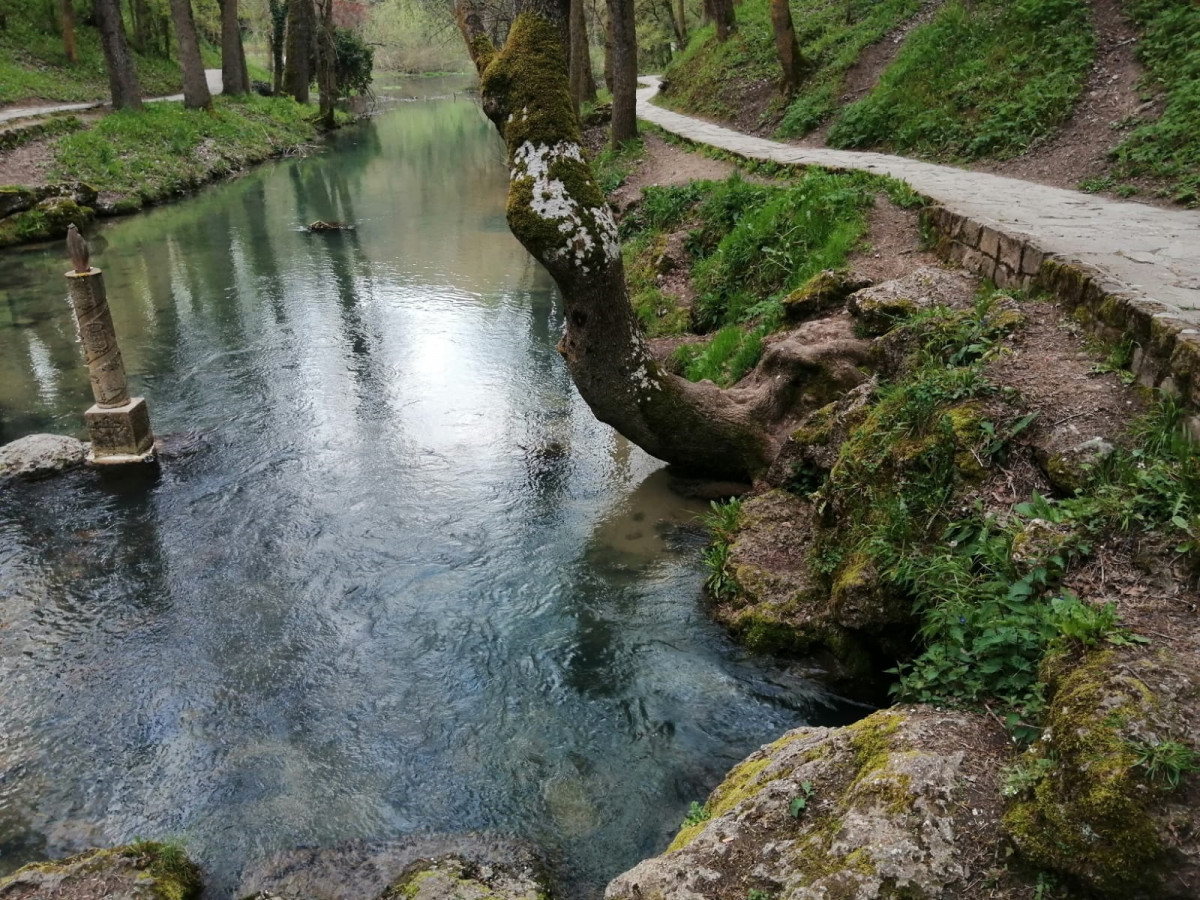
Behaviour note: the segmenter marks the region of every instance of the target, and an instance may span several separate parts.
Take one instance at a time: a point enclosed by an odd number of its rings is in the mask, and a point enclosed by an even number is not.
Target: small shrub
[[[711,814],[707,808],[707,805],[692,801],[688,811],[680,827],[685,828],[701,824],[711,818]]]

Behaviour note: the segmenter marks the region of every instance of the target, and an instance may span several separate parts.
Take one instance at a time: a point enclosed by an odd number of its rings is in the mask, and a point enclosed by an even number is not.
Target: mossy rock
[[[1002,855],[997,816],[962,797],[998,790],[998,759],[1007,753],[1003,732],[985,716],[915,707],[898,707],[877,712],[852,725],[840,728],[798,728],[760,749],[733,769],[705,802],[707,820],[681,830],[665,855],[650,859],[614,880],[605,891],[607,900],[688,900],[744,897],[754,888],[788,900],[828,900],[832,898],[909,898],[968,897],[981,865],[998,864]],[[992,893],[996,897],[1029,896],[1028,887],[1021,893]]]
[[[122,898],[126,900],[194,900],[200,896],[202,888],[199,870],[179,847],[155,842],[144,841],[111,849],[92,850],[63,860],[28,864],[7,878],[0,878],[0,897],[18,897],[22,900],[99,900],[103,898]]]
[[[74,199],[67,197],[52,197],[41,201],[34,207],[0,221],[0,247],[65,237],[69,225],[74,224],[82,230],[92,219],[95,212],[89,207],[79,205]]]
[[[1026,769],[1037,772],[1040,759],[1045,773],[1012,804],[1003,823],[1021,857],[1032,866],[1064,874],[1085,887],[1090,895],[1114,898],[1196,897],[1200,891],[1200,854],[1194,834],[1200,797],[1196,790],[1182,790],[1157,777],[1146,764],[1146,749],[1170,739],[1196,747],[1196,706],[1200,683],[1191,664],[1179,663],[1163,652],[1096,651],[1075,667],[1069,654],[1054,654],[1043,667],[1043,676],[1050,676],[1054,691],[1046,711],[1044,736],[1026,752]],[[1178,828],[1185,822],[1186,837]]]
[[[378,900],[544,900],[550,895],[538,871],[532,867],[517,867],[477,862],[455,855],[450,855],[434,859],[421,860],[409,866],[388,888]]]
[[[849,295],[870,285],[870,281],[856,276],[844,270],[827,269],[820,272],[810,278],[804,285],[788,294],[782,301],[785,315],[789,320],[795,322],[816,317],[844,305]]]

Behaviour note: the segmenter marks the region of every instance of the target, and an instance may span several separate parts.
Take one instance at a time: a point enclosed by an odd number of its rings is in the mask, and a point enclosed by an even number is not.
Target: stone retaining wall
[[[1109,344],[1119,345],[1128,340],[1132,345],[1131,369],[1140,385],[1161,390],[1200,411],[1200,331],[1177,318],[1167,307],[1143,295],[1137,295],[1088,266],[1059,259],[1039,249],[1028,237],[1001,232],[938,205],[922,211],[922,227],[933,237],[936,254],[994,282],[1000,288],[1042,289],[1053,295],[1086,331]],[[1200,441],[1200,414],[1188,421],[1194,437]]]

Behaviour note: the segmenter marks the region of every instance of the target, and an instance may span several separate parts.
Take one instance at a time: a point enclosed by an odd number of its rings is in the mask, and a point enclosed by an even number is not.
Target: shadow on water
[[[136,485],[86,472],[0,491],[0,871],[34,858],[143,837],[180,839],[204,866],[211,897],[234,896],[245,866],[283,849],[472,830],[514,833],[547,847],[577,895],[593,895],[616,873],[663,846],[688,807],[749,751],[801,722],[836,723],[854,715],[799,678],[730,644],[700,609],[698,504],[675,495],[661,466],[596,421],[575,392],[556,349],[563,313],[550,281],[503,228],[506,170],[494,131],[471,101],[414,102],[335,138],[336,153],[267,166],[187,201],[104,226],[96,244],[133,388],[148,397],[158,433],[199,432],[195,452],[166,459],[156,480]],[[90,394],[62,290],[63,263],[57,250],[0,255],[0,441],[38,430],[76,433]],[[354,232],[318,235],[301,230],[313,218],[354,221]]]

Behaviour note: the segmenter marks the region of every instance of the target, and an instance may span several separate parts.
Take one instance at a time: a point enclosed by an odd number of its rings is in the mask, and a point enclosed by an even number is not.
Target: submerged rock
[[[31,864],[0,880],[0,897],[4,900],[119,900],[192,900],[201,894],[201,882],[199,871],[182,850],[172,846],[151,842],[138,842],[131,845],[101,850],[92,850],[64,860]]]
[[[50,434],[35,434],[24,437],[0,447],[0,479],[11,477],[34,479],[45,477],[82,465],[87,456],[87,444],[70,437]]]
[[[715,900],[763,892],[778,900],[874,900],[886,897],[936,898],[973,896],[968,887],[1002,862],[999,816],[997,759],[1007,753],[1002,729],[982,715],[901,706],[873,714],[855,725],[839,728],[799,728],[742,761],[707,799],[706,820],[682,829],[665,855],[649,859],[609,883],[605,900]]]

